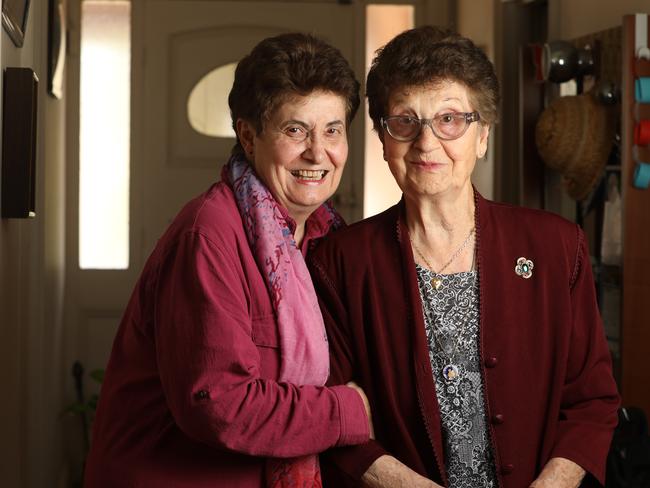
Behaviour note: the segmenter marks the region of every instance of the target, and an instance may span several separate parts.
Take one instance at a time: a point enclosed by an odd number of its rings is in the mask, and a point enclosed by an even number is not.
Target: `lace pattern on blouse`
[[[422,301],[429,355],[434,376],[437,397],[440,409],[445,450],[445,461],[450,488],[468,488],[485,487],[494,488],[498,486],[484,408],[483,390],[478,343],[479,335],[478,280],[475,271],[444,275],[442,287],[436,291],[430,283],[434,273],[416,263],[420,296]],[[458,378],[448,381],[441,372],[449,364],[457,365],[459,372]]]

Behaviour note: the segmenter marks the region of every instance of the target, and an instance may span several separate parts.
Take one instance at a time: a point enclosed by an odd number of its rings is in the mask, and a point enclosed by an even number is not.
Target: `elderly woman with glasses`
[[[218,182],[181,209],[148,260],[119,327],[101,391],[85,479],[86,488],[317,487],[321,482],[317,453],[333,446],[367,442],[371,430],[364,393],[355,385],[324,387],[329,371],[329,351],[322,317],[304,257],[313,244],[343,223],[327,201],[337,189],[348,154],[347,133],[359,104],[359,85],[349,64],[337,49],[310,34],[288,33],[263,40],[238,63],[229,101],[237,142]]]
[[[387,211],[344,229],[320,245],[310,257],[310,267],[325,319],[331,350],[331,384],[355,380],[369,396],[376,439],[360,446],[332,449],[323,457],[330,486],[354,486],[361,480],[370,487],[571,487],[603,484],[606,455],[617,419],[618,396],[596,300],[587,244],[581,228],[553,214],[487,201],[473,187],[470,178],[477,160],[486,154],[490,129],[497,120],[498,84],[491,62],[469,39],[428,26],[401,33],[377,53],[368,76],[367,87],[370,114],[381,141],[384,158],[404,195],[399,203]]]

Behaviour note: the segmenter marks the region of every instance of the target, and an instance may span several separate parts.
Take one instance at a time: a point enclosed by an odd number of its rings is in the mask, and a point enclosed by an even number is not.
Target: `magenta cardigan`
[[[279,367],[278,331],[269,294],[250,250],[232,191],[222,182],[187,204],[159,241],[139,279],[116,336],[101,392],[86,469],[85,487],[140,487],[145,488],[262,487],[265,457],[290,457],[316,453],[333,446],[354,444],[368,440],[367,416],[359,395],[348,387],[297,386],[277,382]],[[329,231],[322,207],[307,220],[303,251]]]
[[[590,486],[603,482],[606,457],[617,418],[618,394],[612,375],[610,357],[598,309],[588,250],[583,233],[578,226],[549,213],[490,202],[476,195],[477,260],[480,286],[480,349],[486,413],[499,483],[504,488],[527,488],[550,458],[558,456],[575,461],[589,473],[583,485]],[[352,486],[379,455],[389,453],[423,475],[446,485],[441,422],[427,347],[424,322],[413,256],[404,224],[404,207],[403,202],[383,213],[335,233],[310,254],[312,274],[331,341],[331,385],[355,379],[369,396],[377,441],[354,447],[334,449],[321,456],[328,486]],[[533,276],[526,280],[515,272],[516,260],[522,256],[534,262]]]

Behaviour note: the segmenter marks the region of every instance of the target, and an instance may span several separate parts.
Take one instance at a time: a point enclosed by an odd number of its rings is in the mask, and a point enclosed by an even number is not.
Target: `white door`
[[[236,62],[245,55],[264,37],[297,30],[314,33],[326,39],[341,50],[346,58],[356,67],[359,80],[363,77],[363,46],[358,43],[356,28],[363,20],[355,21],[355,7],[334,2],[213,1],[147,0],[134,3],[133,17],[134,25],[142,27],[141,33],[134,29],[133,46],[134,89],[132,188],[134,193],[133,224],[141,229],[142,242],[134,254],[141,259],[148,255],[160,235],[183,204],[219,178],[221,166],[227,160],[234,142],[233,138],[217,138],[203,135],[193,129],[187,117],[187,102],[192,89],[201,78],[217,67]],[[352,126],[350,156],[339,191],[338,206],[345,217],[357,219],[362,209],[356,208],[360,203],[363,140],[362,117]]]
[[[187,118],[187,101],[192,89],[201,78],[219,66],[238,61],[262,38],[280,33],[299,30],[314,33],[326,39],[340,49],[353,66],[359,79],[363,78],[364,60],[363,5],[345,5],[332,1],[284,1],[132,0],[132,62],[130,224],[129,268],[125,270],[80,270],[78,266],[76,199],[71,197],[69,217],[69,251],[66,320],[69,325],[68,360],[80,359],[88,371],[105,366],[119,321],[141,269],[157,240],[184,203],[205,190],[219,178],[221,167],[228,157],[235,139],[207,137],[193,130]],[[349,163],[341,183],[337,206],[346,218],[354,220],[361,218],[362,186],[363,116],[352,125]],[[76,174],[72,170],[71,182],[77,184]],[[97,385],[89,384],[87,390],[97,390]],[[72,66],[77,62],[73,46]],[[76,154],[71,150],[73,166]]]

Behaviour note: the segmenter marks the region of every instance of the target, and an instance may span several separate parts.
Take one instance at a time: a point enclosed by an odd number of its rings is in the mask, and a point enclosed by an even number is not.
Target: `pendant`
[[[459,370],[457,366],[452,364],[447,364],[442,370],[442,374],[444,378],[448,381],[454,381],[459,378]]]
[[[439,290],[442,285],[442,280],[440,277],[436,276],[430,280],[433,287],[436,291]]]

